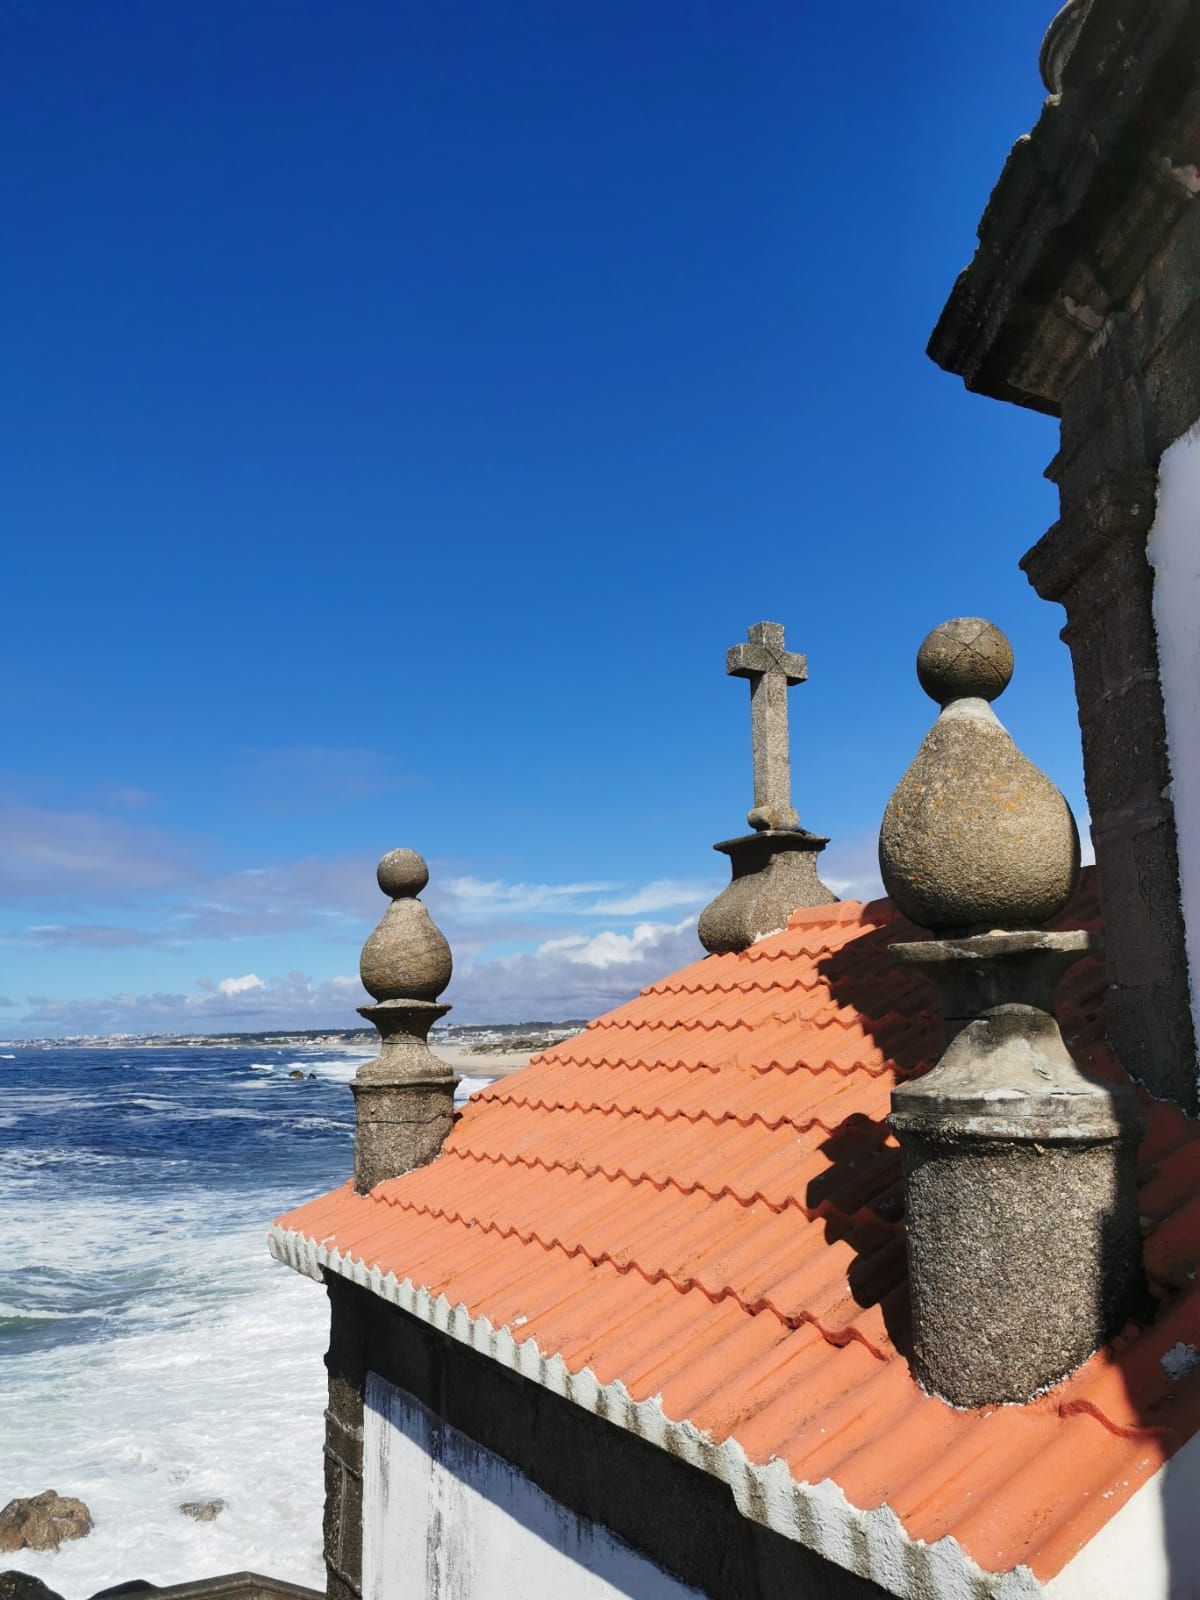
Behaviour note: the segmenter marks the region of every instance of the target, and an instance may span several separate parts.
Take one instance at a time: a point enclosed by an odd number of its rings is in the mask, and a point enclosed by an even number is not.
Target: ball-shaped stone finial
[[[883,882],[891,898],[914,922],[949,936],[992,930],[1037,929],[1066,905],[1079,877],[1079,843],[1073,817],[1061,792],[1018,748],[986,702],[1002,692],[1012,674],[1011,646],[998,628],[980,619],[957,619],[934,630],[921,647],[917,668],[925,690],[944,707],[889,801],[880,833],[879,854]]]
[[[997,626],[981,618],[959,618],[947,621],[929,632],[917,654],[917,675],[926,693],[941,706],[960,698],[980,698],[989,702],[997,698],[1009,684],[1015,666],[1010,641]]]
[[[379,925],[365,942],[360,959],[360,975],[364,986],[376,1001],[401,1000],[435,1001],[448,984],[452,973],[452,958],[448,943],[432,919],[427,908],[416,897],[428,882],[429,874],[424,858],[411,849],[395,849],[383,857],[376,872],[380,887],[392,900]]]
[[[392,899],[419,895],[428,884],[429,874],[427,863],[418,852],[407,848],[398,848],[387,853],[380,861],[377,868],[377,879],[381,890]]]

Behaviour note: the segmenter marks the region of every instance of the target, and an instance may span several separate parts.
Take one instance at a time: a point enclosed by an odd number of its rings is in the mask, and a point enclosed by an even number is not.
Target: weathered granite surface
[[[451,978],[452,962],[449,946],[417,895],[428,884],[428,866],[414,850],[394,850],[384,857],[378,868],[379,887],[393,899],[381,922],[364,945],[360,967],[362,982],[378,1003],[360,1008],[360,1014],[375,1025],[381,1036],[380,1056],[360,1068],[351,1084],[356,1103],[355,1184],[360,1193],[436,1157],[452,1126],[455,1074],[430,1051],[427,1040],[431,1025],[451,1009],[436,1000]]]
[[[998,724],[988,702],[1009,682],[1013,656],[1004,635],[982,619],[958,619],[932,631],[917,657],[921,684],[944,709],[889,803],[881,831],[880,858],[888,891],[912,919],[946,936],[893,945],[892,958],[925,974],[938,993],[946,1023],[947,1048],[931,1072],[893,1091],[891,1121],[902,1147],[915,1365],[925,1386],[957,1407],[1025,1401],[1067,1375],[1142,1309],[1144,1297],[1134,1158],[1143,1123],[1134,1091],[1090,1081],[1073,1063],[1053,1013],[1053,994],[1065,969],[1102,946],[1098,934],[1041,932],[1037,925],[1063,909],[1079,877],[1078,840],[1066,801]]]
[[[1145,542],[1155,511],[1157,465],[1165,448],[1200,419],[1200,8],[1189,0],[1092,0],[1059,19],[1043,61],[1054,90],[1033,131],[1015,144],[981,220],[977,254],[956,285],[930,342],[930,355],[974,390],[1061,418],[1060,450],[1047,471],[1060,490],[1060,518],[1021,563],[1040,596],[1064,605],[1076,684],[1087,790],[1106,931],[1109,1034],[1126,1067],[1158,1093],[1200,1110],[1179,886],[1178,853]]]
[[[760,938],[784,928],[796,908],[828,903],[837,899],[818,876],[817,858],[829,839],[802,831],[771,830],[716,844],[713,848],[731,858],[732,881],[700,914],[697,933],[704,948],[712,954],[744,950]]]
[[[946,932],[1038,926],[1066,905],[1078,881],[1080,854],[1075,822],[1063,795],[1018,749],[987,703],[1005,689],[1012,673],[1012,648],[1000,629],[979,619],[956,619],[933,630],[920,647],[917,664],[921,687],[944,708],[890,799],[881,828],[879,854],[884,887],[909,918],[923,926]]]
[[[713,846],[731,859],[732,881],[702,913],[698,925],[699,940],[710,953],[727,953],[746,949],[759,938],[785,927],[792,912],[800,907],[830,902],[837,898],[818,878],[816,858],[829,840],[802,829],[791,801],[791,777],[787,709],[787,688],[807,680],[807,658],[787,651],[783,625],[763,621],[750,627],[748,642],[731,647],[726,656],[726,674],[750,680],[752,743],[755,804],[747,816],[754,833]]]

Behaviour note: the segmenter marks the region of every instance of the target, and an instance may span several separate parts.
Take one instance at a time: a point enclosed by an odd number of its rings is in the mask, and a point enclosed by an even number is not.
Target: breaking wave
[[[84,1499],[95,1518],[93,1533],[54,1552],[6,1555],[7,1565],[36,1575],[71,1600],[134,1578],[167,1585],[247,1568],[320,1588],[324,1382],[327,1302],[319,1287],[272,1262],[264,1243],[271,1217],[344,1180],[352,1165],[353,1107],[347,1084],[362,1056],[250,1051],[231,1047],[122,1052],[119,1048],[17,1050],[4,1075],[4,1115],[0,1122],[0,1206],[9,1236],[0,1279],[0,1370],[4,1416],[0,1503],[49,1488]],[[212,1498],[226,1502],[215,1520],[200,1524],[180,1512],[181,1503]],[[460,1095],[487,1080],[464,1082]]]

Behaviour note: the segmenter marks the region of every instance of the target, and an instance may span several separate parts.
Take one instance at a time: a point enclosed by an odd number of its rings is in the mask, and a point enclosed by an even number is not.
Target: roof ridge
[[[883,897],[869,902],[853,899],[837,900],[797,908],[790,914],[786,929],[818,925],[838,925],[868,922],[872,925],[886,925],[898,918],[898,910],[889,898]]]
[[[889,1057],[886,1050],[876,1044],[875,1048],[883,1058],[879,1066],[874,1067],[863,1061],[856,1061],[844,1067],[828,1057],[818,1066],[805,1061],[797,1061],[791,1065],[787,1065],[777,1057],[772,1057],[769,1062],[751,1065],[750,1071],[762,1074],[774,1069],[790,1075],[803,1070],[815,1076],[829,1071],[844,1078],[860,1072],[874,1078],[892,1076],[906,1081],[927,1070],[933,1064],[923,1057],[913,1068],[903,1068]]]
[[[586,1066],[628,1070],[706,1072],[717,1074],[722,1069],[719,1063],[700,1062],[689,1063],[680,1058],[672,1062],[656,1059],[652,1061],[643,1055],[629,1059],[615,1060],[602,1053],[589,1053],[572,1057],[557,1057],[549,1059],[546,1064],[554,1066]],[[530,1066],[536,1064],[531,1060]]]
[[[738,992],[766,991],[774,987],[782,990],[799,989],[809,992],[826,986],[823,979],[819,977],[806,981],[797,975],[789,983],[783,984],[751,974],[730,979],[715,979],[706,985],[674,983],[671,978],[666,978],[642,991],[639,998],[661,998],[672,995],[695,994],[730,994]]]
[[[707,1120],[716,1125],[731,1122],[745,1129],[757,1123],[772,1132],[789,1125],[802,1134],[816,1127],[833,1136],[856,1117],[865,1117],[866,1113],[854,1111],[832,1123],[816,1115],[803,1122],[787,1115],[771,1118],[761,1112],[743,1114],[728,1110],[719,1116],[705,1108],[693,1111],[677,1108],[668,1110],[662,1107],[623,1107],[579,1100],[551,1099],[517,1094],[505,1088],[487,1094],[482,1103],[496,1103],[548,1111],[575,1111],[605,1115],[639,1116],[646,1120],[659,1117],[667,1121],[682,1120],[693,1124]]]
[[[735,1061],[689,1063],[679,1058],[672,1062],[661,1059],[649,1060],[645,1056],[616,1060],[602,1054],[550,1060],[549,1065],[593,1067],[599,1069],[654,1072],[663,1071],[708,1072],[717,1076],[723,1071],[734,1069],[760,1075],[774,1069],[790,1074],[803,1070],[815,1076],[828,1072],[847,1078],[859,1071],[875,1079],[893,1074],[907,1079],[927,1070],[932,1063],[923,1057],[913,1068],[901,1068],[886,1058],[886,1053],[881,1050],[886,1059],[877,1068],[860,1061],[844,1067],[828,1057],[818,1065],[798,1060],[788,1066],[775,1055],[766,1063],[743,1064]]]
[[[739,1030],[753,1031],[752,1025],[741,1017],[728,1021],[719,1018],[710,1021],[700,1018],[670,1021],[665,1019],[634,1019],[614,1012],[589,1023],[585,1032],[624,1027],[639,1030],[666,1028],[673,1032],[679,1031],[732,1032]]]
[[[813,1209],[791,1195],[781,1203],[771,1200],[761,1189],[745,1196],[727,1184],[716,1188],[698,1181],[686,1184],[672,1175],[659,1180],[647,1172],[635,1175],[621,1167],[609,1168],[596,1161],[589,1165],[581,1158],[569,1163],[547,1160],[544,1156],[455,1148],[443,1152],[443,1156],[476,1162],[540,1168],[548,1172],[580,1172],[586,1177],[599,1176],[612,1184],[621,1179],[634,1186],[646,1182],[660,1194],[670,1188],[685,1197],[700,1193],[715,1201],[729,1197],[744,1210],[760,1203],[777,1216],[792,1208],[802,1214],[809,1223],[831,1220],[852,1227],[867,1223],[883,1227],[894,1236],[902,1230],[900,1221],[886,1219],[868,1205],[862,1205],[852,1214],[825,1198]]]
[[[835,1001],[831,1000],[832,1010],[826,1008],[802,1019],[798,1014],[771,1017],[771,1020],[783,1022],[802,1021],[809,1028],[823,1033],[833,1027],[840,1027],[852,1032],[856,1028],[869,1035],[891,1022],[911,1026],[914,1019],[893,1006],[877,1014],[866,1011],[850,1002]],[[841,1013],[851,1013],[855,1021],[848,1028]],[[933,1014],[934,1007],[926,1006],[916,1015]]]
[[[368,1195],[367,1199],[417,1215],[435,1218],[505,1239],[515,1238],[524,1244],[535,1244],[548,1254],[557,1251],[570,1259],[582,1256],[593,1266],[608,1265],[622,1275],[634,1272],[648,1284],[667,1283],[681,1293],[695,1289],[713,1305],[731,1300],[751,1317],[767,1311],[784,1326],[793,1330],[805,1325],[811,1325],[826,1342],[839,1349],[852,1342],[861,1343],[877,1361],[886,1362],[889,1355],[875,1347],[858,1327],[850,1322],[840,1329],[827,1329],[812,1312],[786,1313],[763,1294],[750,1303],[729,1285],[715,1291],[696,1277],[678,1278],[665,1269],[650,1271],[633,1259],[623,1263],[605,1249],[595,1255],[581,1244],[570,1246],[556,1237],[545,1239],[533,1229],[524,1232],[516,1225],[505,1226],[496,1221],[469,1220],[459,1212],[390,1196],[381,1192],[389,1186],[385,1183]]]

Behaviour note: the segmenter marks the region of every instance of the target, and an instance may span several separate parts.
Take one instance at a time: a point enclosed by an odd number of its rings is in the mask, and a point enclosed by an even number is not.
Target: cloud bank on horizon
[[[356,1007],[366,999],[355,973],[358,948],[383,911],[371,858],[355,852],[228,870],[213,862],[203,842],[154,827],[139,814],[149,801],[116,790],[104,806],[56,810],[10,794],[0,797],[0,895],[5,903],[0,942],[35,976],[26,994],[10,991],[0,1002],[0,1032],[13,1038],[357,1027]],[[602,878],[540,883],[481,872],[471,862],[435,862],[425,901],[452,944],[456,973],[446,996],[460,1022],[510,1022],[590,1017],[624,1002],[648,984],[702,956],[695,932],[696,916],[723,881],[718,872],[705,879],[655,878],[640,884]],[[879,893],[872,839],[829,850],[825,878],[840,896]],[[154,982],[161,971],[177,981]]]

